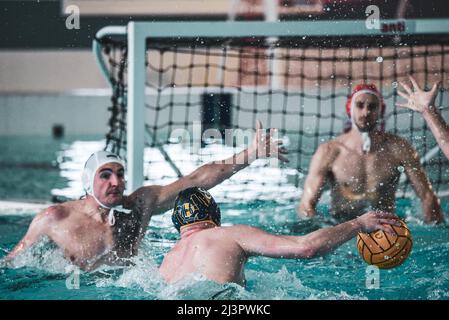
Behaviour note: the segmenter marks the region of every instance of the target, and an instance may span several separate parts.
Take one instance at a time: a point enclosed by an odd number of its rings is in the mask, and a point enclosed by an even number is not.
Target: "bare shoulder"
[[[413,155],[416,151],[412,144],[406,139],[400,136],[390,133],[384,133],[385,140],[389,149],[393,152],[391,153],[400,154],[408,154],[413,153]]]
[[[341,136],[340,136],[336,138],[322,143],[319,145],[317,150],[319,150],[322,152],[326,153],[330,152],[334,152],[338,151],[341,145],[343,140],[342,140]]]
[[[70,213],[64,204],[59,204],[57,205],[51,206],[40,212],[35,216],[30,226],[30,230],[34,230],[34,232],[43,233],[47,233],[47,230],[51,230],[48,228],[52,226],[67,218]]]
[[[259,234],[265,233],[264,231],[258,228],[249,225],[239,224],[240,225],[236,225],[225,227],[219,227],[226,236],[232,237],[235,239],[243,237],[248,237],[255,236]]]
[[[318,161],[322,164],[328,164],[335,160],[336,158],[340,153],[341,149],[343,145],[342,141],[339,136],[335,139],[333,139],[325,142],[319,145],[314,155],[314,161]]]
[[[80,207],[80,205],[79,201],[70,201],[63,203],[48,207],[48,208],[43,211],[39,214],[41,217],[46,219],[50,222],[55,222],[63,220],[67,218],[70,214],[72,212],[76,210]]]
[[[254,231],[252,230],[257,228],[251,226],[242,224],[239,224],[237,225],[228,226],[224,227],[219,227],[225,232],[232,233],[247,232]]]
[[[148,186],[141,187],[137,189],[132,193],[124,199],[124,206],[127,208],[132,208],[136,206],[147,205],[150,203],[154,203],[157,199],[162,191],[163,187],[156,185]]]

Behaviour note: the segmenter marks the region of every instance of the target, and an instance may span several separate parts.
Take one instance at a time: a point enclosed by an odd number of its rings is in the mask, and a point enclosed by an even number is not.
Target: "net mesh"
[[[242,145],[228,139],[224,142],[214,137],[201,136],[205,129],[216,128],[227,137],[226,129],[240,130],[247,135],[247,144],[251,139],[250,133],[254,128],[256,119],[261,120],[265,127],[278,128],[278,135],[288,146],[290,164],[275,166],[268,160],[260,159],[218,187],[220,200],[295,199],[299,198],[311,158],[319,145],[342,134],[346,120],[345,103],[354,86],[360,83],[374,83],[383,94],[386,103],[385,122],[386,131],[402,136],[411,142],[422,157],[422,163],[436,191],[440,193],[446,191],[449,184],[448,162],[437,146],[436,141],[420,115],[393,106],[399,99],[396,90],[399,81],[407,81],[408,75],[413,75],[418,82],[428,87],[439,80],[442,84],[436,105],[447,106],[449,101],[448,89],[449,47],[438,39],[381,44],[371,39],[367,42],[353,38],[344,42],[327,39],[317,43],[312,39],[296,39],[269,38],[233,39],[153,40],[147,44],[146,61],[146,110],[145,114],[146,146],[144,153],[145,169],[145,184],[166,184],[192,172],[196,167],[213,160],[223,159],[243,149]],[[103,53],[108,62],[113,92],[106,148],[126,157],[127,48],[123,41],[102,40]],[[412,194],[412,187],[404,174],[399,185],[397,197],[406,197]]]

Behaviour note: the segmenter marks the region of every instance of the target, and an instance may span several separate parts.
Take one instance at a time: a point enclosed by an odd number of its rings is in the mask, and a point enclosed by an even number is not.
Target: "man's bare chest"
[[[386,152],[381,152],[366,154],[361,154],[346,152],[339,155],[331,165],[330,172],[332,179],[335,184],[351,186],[357,189],[376,189],[383,186],[387,187],[390,184],[394,184],[398,179],[400,175],[404,170],[401,164],[396,158]]]

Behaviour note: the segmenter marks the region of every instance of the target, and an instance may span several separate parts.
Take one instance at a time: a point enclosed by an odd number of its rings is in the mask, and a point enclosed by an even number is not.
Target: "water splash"
[[[31,247],[20,254],[13,259],[8,266],[13,269],[26,268],[24,267],[31,268],[52,273],[65,273],[66,268],[71,265],[64,257],[63,251],[56,246],[50,239],[44,237]]]
[[[251,280],[252,284],[250,290],[253,299],[265,299],[280,300],[293,299],[316,300],[320,299],[331,300],[343,299],[348,300],[356,300],[367,299],[366,297],[358,295],[351,295],[343,291],[337,292],[330,290],[319,290],[305,286],[295,272],[289,272],[284,265],[277,273],[270,273],[258,271],[253,271],[247,272],[248,279],[256,279],[256,281]]]

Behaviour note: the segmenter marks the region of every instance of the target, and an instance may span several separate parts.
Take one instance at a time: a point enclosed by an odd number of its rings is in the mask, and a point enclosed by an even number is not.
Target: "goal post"
[[[283,39],[295,38],[306,43],[308,47],[314,46],[319,50],[321,42],[329,47],[329,43],[335,41],[331,46],[338,50],[346,45],[357,45],[355,42],[362,38],[371,43],[373,38],[393,46],[401,46],[401,42],[405,42],[409,39],[408,45],[413,45],[414,38],[431,39],[443,47],[438,35],[448,35],[449,27],[449,19],[408,19],[406,20],[381,20],[379,29],[368,27],[365,20],[306,21],[284,22],[238,22],[234,21],[222,22],[131,22],[126,26],[105,27],[98,32],[93,45],[95,55],[104,74],[109,78],[109,73],[101,51],[101,41],[107,38],[122,37],[122,44],[126,44],[127,65],[126,70],[126,81],[127,91],[125,96],[126,102],[126,151],[128,183],[127,188],[130,192],[144,184],[145,112],[145,89],[148,59],[146,51],[149,44],[161,40],[174,41],[186,39],[192,39],[197,42],[220,39],[266,39],[270,38]],[[442,66],[440,71],[445,73],[446,69]],[[363,79],[370,78],[367,74]],[[272,50],[278,50],[275,45]]]

